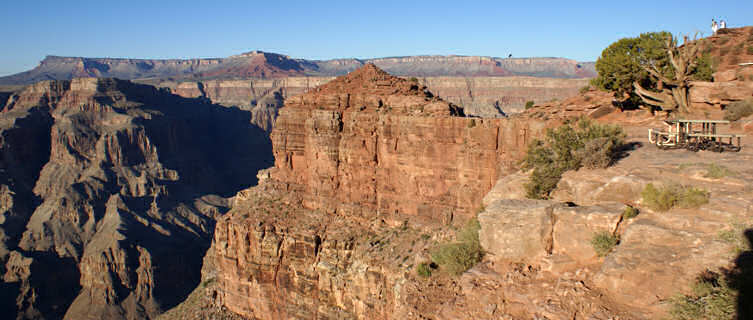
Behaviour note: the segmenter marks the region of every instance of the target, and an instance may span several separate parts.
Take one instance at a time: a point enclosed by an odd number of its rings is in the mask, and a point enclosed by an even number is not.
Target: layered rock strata
[[[263,130],[250,124],[248,112],[211,104],[198,99],[186,99],[152,87],[119,80],[86,78],[67,81],[43,81],[9,97],[0,114],[0,204],[0,225],[1,245],[3,313],[7,318],[128,319],[153,317],[181,301],[198,284],[202,253],[208,248],[216,217],[228,209],[227,197],[255,182],[256,171],[270,163],[271,147]]]
[[[508,114],[522,111],[527,101],[543,102],[567,97],[576,94],[580,88],[588,84],[588,79],[564,79],[511,76],[513,77],[422,77],[417,79],[420,84],[428,87],[430,91],[445,100],[463,107],[466,115],[488,118],[500,118]],[[271,132],[279,109],[288,98],[302,94],[333,79],[333,77],[289,77],[273,80],[254,79],[250,80],[230,80],[184,81],[183,82],[142,80],[140,82],[170,89],[171,93],[190,98],[207,98],[213,103],[250,111],[252,115],[252,123]],[[414,77],[404,77],[409,80]]]
[[[97,58],[47,56],[35,69],[0,78],[0,85],[10,85],[29,84],[43,80],[68,80],[75,77],[113,77],[130,80],[141,79],[220,80],[243,79],[276,79],[294,76],[337,76],[345,74],[370,63],[375,64],[396,75],[421,77],[432,76],[531,76],[561,78],[588,78],[596,75],[594,64],[589,62],[581,63],[573,60],[561,58],[501,58],[474,56],[416,56],[362,59],[304,60],[267,52],[254,51],[223,58],[177,60]]]
[[[483,119],[463,117],[462,109],[435,97],[417,82],[391,76],[370,64],[352,73],[286,101],[272,135],[276,167],[260,172],[261,185],[237,194],[233,210],[218,222],[212,249],[214,269],[205,269],[208,278],[217,283],[210,292],[215,304],[248,318],[282,319],[293,318],[356,318],[385,319],[415,317],[422,313],[438,312],[438,306],[425,310],[414,303],[416,286],[404,288],[406,273],[419,263],[420,255],[407,254],[396,257],[392,253],[413,251],[416,246],[430,247],[430,240],[417,234],[421,230],[432,230],[467,220],[475,214],[481,200],[508,163],[519,159],[527,143],[554,122],[534,122],[521,119]]]

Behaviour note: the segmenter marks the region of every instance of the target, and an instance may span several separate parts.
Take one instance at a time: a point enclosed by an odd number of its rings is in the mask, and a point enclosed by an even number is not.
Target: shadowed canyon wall
[[[182,301],[199,282],[202,254],[209,246],[216,218],[229,209],[227,197],[254,184],[257,170],[271,165],[271,146],[265,131],[250,124],[249,112],[217,105],[198,99],[186,99],[156,88],[120,80],[84,78],[67,81],[42,81],[8,97],[0,115],[0,215],[0,260],[3,279],[0,291],[5,318],[76,319],[122,319],[151,318]]]

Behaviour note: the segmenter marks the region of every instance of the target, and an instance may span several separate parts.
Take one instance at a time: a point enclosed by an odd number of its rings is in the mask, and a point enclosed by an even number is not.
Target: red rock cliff
[[[371,64],[300,96],[289,99],[281,113],[272,136],[275,167],[271,172],[272,179],[284,185],[286,189],[302,191],[306,208],[359,216],[368,219],[376,216],[395,223],[408,219],[424,222],[451,219],[454,215],[469,216],[497,178],[502,160],[515,158],[523,150],[531,135],[545,127],[544,123],[525,123],[514,120],[486,120],[463,117],[462,109],[436,98],[417,83],[391,76]]]
[[[439,305],[423,305],[413,281],[405,281],[420,258],[418,254],[395,255],[429,243],[429,239],[411,231],[435,229],[454,222],[466,220],[473,215],[507,163],[519,159],[529,141],[553,123],[522,119],[484,119],[463,117],[462,109],[436,98],[418,83],[390,76],[371,64],[288,101],[281,111],[272,136],[275,167],[260,174],[260,186],[238,193],[232,211],[218,221],[204,273],[206,279],[217,279],[209,293],[215,304],[248,318],[279,319],[346,318],[379,319],[415,318],[419,314],[437,314]]]

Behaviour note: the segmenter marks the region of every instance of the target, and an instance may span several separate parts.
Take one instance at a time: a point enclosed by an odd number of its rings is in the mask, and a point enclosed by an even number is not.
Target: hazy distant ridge
[[[415,56],[366,59],[347,59],[315,60],[295,59],[279,54],[254,51],[225,58],[191,59],[149,59],[95,58],[48,56],[34,69],[5,77],[0,77],[0,84],[7,85],[28,84],[43,80],[65,80],[77,77],[111,77],[123,79],[166,78],[181,80],[259,78],[280,78],[292,76],[335,76],[345,74],[370,62],[395,75],[423,77],[434,76],[530,76],[565,78],[579,78],[592,77],[596,75],[593,62],[578,62],[574,60],[562,58],[503,58],[472,56]]]

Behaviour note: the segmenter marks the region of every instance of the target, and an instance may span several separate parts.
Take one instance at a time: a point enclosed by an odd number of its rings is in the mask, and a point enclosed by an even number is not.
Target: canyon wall
[[[274,79],[295,76],[318,76],[322,77],[343,75],[369,63],[373,63],[396,75],[421,77],[432,76],[529,76],[563,78],[587,78],[596,76],[593,62],[581,63],[573,60],[561,58],[502,58],[471,56],[413,56],[367,59],[349,59],[315,60],[295,59],[284,55],[258,51],[253,51],[224,58],[169,60],[147,59],[95,58],[47,56],[38,66],[31,70],[0,78],[0,85],[12,85],[29,84],[44,80],[67,80],[77,77],[113,77],[122,79],[205,80]]]
[[[467,115],[489,118],[498,118],[508,114],[522,111],[527,101],[541,102],[562,99],[577,94],[580,88],[588,85],[588,79],[567,79],[524,77],[423,77],[415,79],[421,84],[427,86],[430,91],[446,101],[462,106]],[[204,97],[214,103],[230,107],[235,107],[252,112],[252,123],[270,132],[280,108],[287,98],[302,94],[311,89],[334,79],[333,77],[290,77],[281,79],[259,80],[219,80],[178,82],[172,81],[138,81],[160,87],[169,88],[171,92],[181,96],[191,98]]]
[[[203,100],[183,98],[155,88],[120,80],[84,78],[67,81],[42,81],[10,96],[0,110],[0,204],[0,262],[3,279],[0,290],[4,299],[0,307],[7,318],[129,319],[154,317],[183,300],[199,282],[202,253],[208,249],[216,217],[229,209],[227,197],[255,183],[256,171],[271,164],[271,148],[266,132],[250,124],[249,112],[211,104]]]

